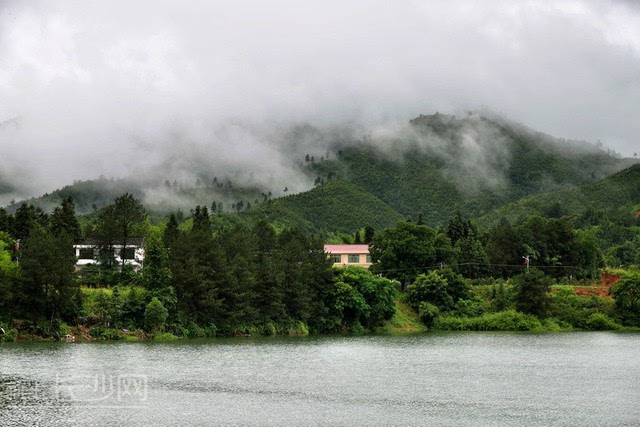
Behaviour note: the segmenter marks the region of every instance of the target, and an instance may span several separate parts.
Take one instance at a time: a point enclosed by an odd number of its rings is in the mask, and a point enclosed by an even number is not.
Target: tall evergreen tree
[[[365,226],[364,231],[364,243],[369,244],[373,241],[374,236],[375,232],[373,227],[369,226]]]
[[[310,278],[306,267],[309,263],[310,246],[302,234],[298,229],[284,231],[278,238],[278,242],[280,259],[279,267],[284,272],[283,279],[284,301],[288,317],[294,320],[298,320],[307,322],[311,315],[311,305],[312,301],[315,297],[314,293],[315,289],[310,285]]]
[[[146,288],[153,291],[160,290],[169,286],[171,279],[171,272],[168,266],[168,253],[159,236],[150,233],[145,240],[145,262],[142,271],[142,278]]]
[[[278,254],[277,241],[275,232],[271,226],[264,220],[260,220],[254,227],[253,233],[254,233],[256,245],[255,257],[256,269],[256,277],[258,285],[257,294],[257,302],[263,323],[270,321],[278,321],[285,318],[286,308],[284,302],[284,290],[282,287],[282,277],[279,270],[278,265],[280,258]]]
[[[59,236],[64,233],[66,234],[75,240],[79,240],[81,237],[81,228],[75,214],[75,207],[72,199],[70,196],[62,200],[61,206],[55,208],[51,216],[51,230],[55,236]]]
[[[145,210],[141,202],[136,199],[130,193],[125,193],[125,194],[115,199],[114,204],[113,213],[115,216],[115,222],[119,229],[122,245],[122,251],[121,255],[122,261],[122,269],[124,270],[126,260],[124,254],[133,231],[133,227],[144,220],[146,216]]]
[[[35,225],[36,221],[36,214],[35,209],[32,205],[28,205],[27,203],[23,202],[17,210],[14,217],[14,235],[16,239],[25,239],[29,235],[31,228]]]
[[[6,210],[4,208],[0,207],[0,232],[4,232],[12,235],[13,233],[13,220],[12,216],[8,214]]]
[[[20,261],[22,281],[22,298],[24,310],[32,315],[34,322],[42,315],[51,322],[58,317],[69,319],[74,307],[78,291],[78,286],[73,279],[73,274],[75,266],[75,259],[72,249],[72,239],[68,236],[64,235],[56,237],[43,227],[36,225],[24,243]]]
[[[178,221],[174,213],[171,213],[168,220],[167,225],[165,229],[163,237],[163,242],[165,247],[170,252],[175,245],[180,233]]]
[[[208,207],[197,205],[194,211],[193,218],[193,225],[192,227],[194,232],[202,232],[206,233],[211,231],[211,224],[207,208]]]
[[[115,256],[114,247],[121,238],[121,230],[116,221],[115,206],[113,205],[108,205],[101,209],[98,213],[94,230],[94,235],[99,243],[99,259],[101,265],[110,269],[115,266]]]

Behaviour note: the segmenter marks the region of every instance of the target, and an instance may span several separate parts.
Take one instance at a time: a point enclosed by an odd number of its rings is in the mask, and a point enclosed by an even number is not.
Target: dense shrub
[[[166,320],[168,316],[168,311],[160,301],[156,297],[155,296],[147,306],[145,310],[145,324],[148,331],[152,332],[160,330],[164,328]]]
[[[454,308],[456,314],[461,316],[468,317],[474,317],[481,316],[485,311],[481,300],[477,299],[461,299],[456,303]]]
[[[335,270],[333,280],[330,286],[325,302],[327,309],[327,313],[322,323],[316,325],[320,332],[338,332],[346,330],[356,333],[366,330],[372,330],[391,318],[395,312],[395,301],[396,291],[394,282],[375,276],[368,270],[358,267],[348,267]]]
[[[546,316],[549,303],[549,291],[552,284],[552,280],[544,275],[541,270],[532,269],[531,271],[517,276],[512,279],[513,284],[516,290],[515,300],[516,302],[516,309],[524,313],[542,317]]]
[[[621,326],[608,316],[602,313],[594,313],[587,319],[586,323],[587,329],[592,330],[617,330],[621,328]]]
[[[4,335],[0,330],[0,342],[12,342],[16,340],[18,335],[18,331],[14,328],[9,328],[7,324],[1,323],[0,324],[0,329],[1,327],[3,331],[4,329]]]
[[[529,331],[542,330],[542,324],[535,316],[529,315],[511,310],[501,312],[486,314],[482,316],[474,317],[466,317],[444,316],[438,317],[434,325],[434,329],[445,330],[507,331]]]
[[[636,271],[631,271],[623,274],[619,281],[613,289],[612,293],[615,298],[616,308],[623,320],[626,324],[640,326],[640,272]]]
[[[452,296],[448,292],[448,285],[447,280],[435,271],[432,271],[427,274],[420,274],[411,285],[407,287],[407,302],[417,310],[422,302],[427,302],[445,311],[451,310],[454,304]]]
[[[577,329],[590,329],[586,322],[590,316],[596,313],[602,313],[610,317],[614,316],[615,312],[615,307],[614,302],[609,298],[594,296],[586,298],[575,293],[572,287],[566,286],[559,286],[554,288],[550,295],[549,314],[561,323],[568,324]]]
[[[424,301],[419,304],[419,316],[421,321],[428,327],[432,327],[440,311],[439,311],[438,307],[433,304]]]

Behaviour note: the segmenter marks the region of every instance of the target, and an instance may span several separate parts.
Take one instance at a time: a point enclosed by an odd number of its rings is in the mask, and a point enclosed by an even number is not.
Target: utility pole
[[[530,256],[528,255],[521,257],[525,260],[524,262],[526,266],[526,271],[528,275],[529,272],[530,260]]]
[[[14,247],[14,250],[16,254],[16,264],[18,267],[19,263],[20,247],[20,243],[21,239],[16,239]]]

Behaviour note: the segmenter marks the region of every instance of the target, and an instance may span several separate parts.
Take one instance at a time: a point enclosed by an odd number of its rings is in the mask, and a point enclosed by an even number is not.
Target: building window
[[[351,255],[351,253],[348,257],[348,262],[351,263],[359,263],[360,261],[360,255],[356,254],[357,255]]]
[[[368,263],[372,263],[372,260],[371,255],[367,254],[366,257],[366,262]]]
[[[94,249],[92,248],[80,248],[79,251],[79,259],[84,260],[93,260],[94,258]]]
[[[341,255],[339,254],[332,254],[330,257],[332,263],[337,264],[341,263]]]
[[[130,260],[136,259],[135,258],[135,248],[126,248],[122,250],[121,251],[121,259]]]

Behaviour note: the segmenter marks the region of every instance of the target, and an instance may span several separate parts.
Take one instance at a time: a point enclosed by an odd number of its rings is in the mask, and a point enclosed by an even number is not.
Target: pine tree
[[[158,235],[152,234],[145,239],[145,262],[142,271],[142,276],[143,282],[146,288],[153,291],[161,291],[170,285],[171,277],[171,273],[168,267],[168,253],[162,241]]]
[[[53,325],[53,320],[59,318],[68,319],[72,311],[78,287],[73,278],[75,259],[72,249],[73,242],[69,236],[54,237],[48,230],[36,224],[24,243],[20,261],[22,277],[21,290],[24,311],[31,314],[35,322],[42,316]]]
[[[115,199],[112,213],[115,215],[115,222],[119,230],[122,243],[122,252],[126,250],[130,238],[133,231],[133,227],[144,220],[146,216],[145,210],[141,202],[137,200],[129,192]],[[126,262],[125,256],[121,256],[122,260],[122,268],[123,270]]]
[[[0,207],[0,232],[4,232],[9,234],[12,235],[13,233],[13,227],[12,220],[13,220],[12,216],[8,214],[6,210],[4,208]]]
[[[99,211],[95,226],[95,235],[98,241],[100,248],[100,252],[99,256],[100,260],[100,264],[110,269],[115,266],[115,257],[114,246],[121,237],[121,231],[116,221],[115,206],[113,205],[108,205]]]
[[[79,240],[81,237],[81,230],[80,225],[75,215],[75,207],[72,198],[69,196],[61,201],[61,206],[55,208],[51,216],[51,230],[55,236],[59,236],[65,233],[75,240]]]
[[[284,292],[284,302],[288,318],[297,321],[307,322],[311,316],[312,307],[312,303],[315,298],[314,290],[310,283],[313,279],[308,272],[309,256],[311,250],[309,243],[298,229],[284,231],[278,238],[279,260],[278,267],[283,273],[282,283],[281,286]]]
[[[285,315],[284,292],[282,280],[278,273],[278,262],[282,258],[278,257],[276,235],[272,227],[265,220],[259,220],[254,227],[253,231],[256,247],[254,262],[256,266],[256,281],[258,285],[256,293],[257,305],[260,311],[260,316],[263,323],[271,321],[280,321],[284,319]]]
[[[175,214],[171,213],[168,220],[167,225],[165,229],[163,237],[163,242],[165,247],[169,251],[171,251],[179,237],[180,232],[179,229],[179,225],[177,220]]]
[[[372,226],[365,226],[364,231],[364,243],[369,244],[373,241],[374,236],[375,232]]]
[[[36,219],[36,215],[34,207],[23,202],[17,210],[14,217],[14,235],[16,239],[25,239],[29,235],[31,228],[35,225]]]
[[[208,212],[207,207],[198,205],[195,209],[193,217],[193,224],[192,229],[196,232],[211,233],[211,224]]]

